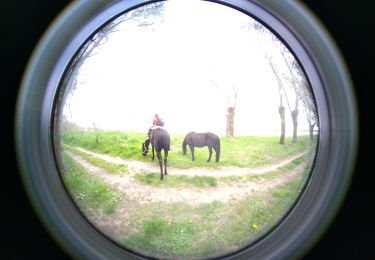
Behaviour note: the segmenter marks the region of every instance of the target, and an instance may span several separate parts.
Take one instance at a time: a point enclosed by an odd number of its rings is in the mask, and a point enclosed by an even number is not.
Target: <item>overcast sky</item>
[[[134,130],[146,132],[151,125],[155,112],[165,119],[167,129],[171,132],[185,133],[189,131],[211,131],[221,135],[225,134],[226,120],[226,108],[228,97],[233,96],[233,86],[239,89],[235,120],[234,135],[263,135],[278,134],[280,130],[280,120],[278,112],[279,96],[277,81],[252,35],[241,28],[252,19],[237,11],[215,3],[186,1],[165,1],[164,23],[156,23],[151,28],[139,27],[133,21],[129,20],[121,24],[118,31],[109,35],[108,41],[100,46],[100,51],[85,61],[78,76],[78,85],[71,102],[72,117],[64,110],[69,119],[84,127],[96,126],[105,129]],[[299,117],[299,128],[306,130],[307,126],[301,106]],[[291,119],[287,112],[287,134],[291,136]]]

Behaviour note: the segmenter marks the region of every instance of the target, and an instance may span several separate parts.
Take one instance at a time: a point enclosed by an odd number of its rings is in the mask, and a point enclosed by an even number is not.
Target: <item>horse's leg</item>
[[[154,146],[152,142],[151,146],[152,144],[152,160],[154,160],[154,149],[155,151]]]
[[[210,146],[208,146],[209,153],[209,157],[207,161],[208,162],[210,162],[212,154],[212,147]]]
[[[218,162],[219,161],[218,154],[218,148],[215,146],[213,146],[213,148],[215,152],[216,158],[215,157],[215,162]]]
[[[162,160],[161,151],[157,151],[157,157],[159,161],[160,170],[161,174],[160,179],[163,180],[163,169]]]
[[[194,146],[190,145],[189,145],[191,152],[192,157],[192,161],[196,160],[195,159],[194,152]]]
[[[164,174],[167,175],[167,165],[168,151],[164,151]]]

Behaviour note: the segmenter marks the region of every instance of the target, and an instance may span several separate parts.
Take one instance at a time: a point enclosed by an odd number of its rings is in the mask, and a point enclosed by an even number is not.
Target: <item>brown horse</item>
[[[200,148],[206,146],[208,147],[209,153],[209,157],[207,161],[208,162],[210,162],[212,154],[212,150],[213,148],[216,154],[216,158],[215,161],[219,163],[220,153],[220,138],[215,134],[209,132],[203,133],[189,132],[185,137],[182,145],[183,153],[185,156],[186,154],[186,146],[189,145],[191,152],[193,162],[195,160],[194,151],[194,147],[198,147]]]
[[[170,149],[170,138],[169,134],[165,129],[161,128],[156,128],[154,129],[149,129],[148,135],[149,137],[142,145],[142,152],[143,156],[146,156],[148,152],[149,148],[149,144],[151,143],[152,149],[152,160],[154,160],[154,150],[156,150],[157,157],[159,161],[160,170],[161,174],[160,179],[163,180],[163,165],[161,151],[164,150],[164,174],[167,175],[167,163],[168,153]]]

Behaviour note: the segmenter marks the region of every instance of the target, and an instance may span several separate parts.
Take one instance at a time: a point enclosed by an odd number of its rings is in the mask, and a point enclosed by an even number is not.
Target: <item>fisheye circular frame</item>
[[[292,1],[267,1],[223,0],[212,1],[238,10],[255,18],[277,34],[293,52],[303,67],[315,95],[319,116],[319,140],[315,163],[305,188],[295,205],[279,224],[259,240],[240,251],[225,257],[238,259],[261,258],[288,258],[301,256],[316,242],[331,222],[342,202],[350,182],[356,155],[358,130],[355,98],[352,90],[351,81],[343,60],[333,42],[315,17],[299,3]],[[22,178],[29,197],[42,222],[51,234],[72,257],[93,259],[112,258],[142,258],[142,256],[128,250],[109,239],[102,234],[85,219],[69,196],[60,178],[54,147],[56,100],[64,73],[70,62],[83,43],[108,21],[127,11],[151,2],[140,0],[112,1],[93,0],[72,2],[51,26],[37,47],[24,74],[18,101],[15,125],[16,133],[16,146]]]

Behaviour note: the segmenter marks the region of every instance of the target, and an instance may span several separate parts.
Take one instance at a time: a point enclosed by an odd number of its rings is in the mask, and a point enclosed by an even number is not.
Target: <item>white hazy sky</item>
[[[209,2],[178,0],[165,2],[165,23],[152,25],[152,29],[137,26],[133,21],[129,20],[121,24],[118,31],[110,35],[107,42],[101,45],[97,53],[85,61],[78,76],[78,86],[71,101],[71,117],[67,107],[64,111],[69,119],[84,127],[96,126],[105,129],[136,130],[146,132],[151,125],[154,113],[158,112],[165,120],[167,129],[171,132],[185,133],[189,131],[211,131],[221,135],[225,134],[227,97],[231,95],[233,86],[239,88],[235,120],[235,135],[260,135],[279,134],[280,120],[278,112],[279,98],[277,81],[250,33],[242,30],[241,26],[249,22],[251,18],[233,9]],[[308,129],[301,106],[299,117],[299,129]],[[291,119],[287,113],[287,134],[291,134]]]

